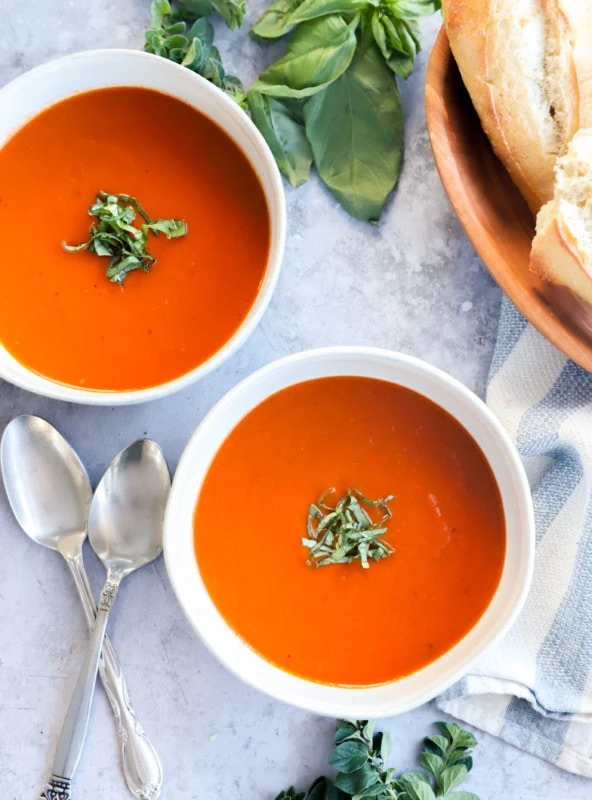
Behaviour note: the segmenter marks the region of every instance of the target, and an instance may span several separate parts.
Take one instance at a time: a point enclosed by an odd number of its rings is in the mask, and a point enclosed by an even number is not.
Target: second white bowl
[[[164,548],[168,574],[181,607],[201,638],[218,659],[243,680],[275,698],[323,715],[351,718],[376,718],[400,713],[428,701],[464,675],[475,658],[507,632],[523,605],[531,581],[534,557],[534,520],[529,485],[520,459],[506,432],[485,404],[455,379],[416,358],[372,348],[342,347],[310,351],[276,361],[250,376],[227,394],[204,419],[189,442],[176,473],[166,515]],[[318,684],[284,672],[258,655],[230,628],[213,603],[202,580],[194,552],[193,515],[200,489],[213,459],[224,440],[245,415],[272,394],[292,384],[321,377],[351,375],[380,379],[407,387],[432,400],[454,417],[478,443],[496,477],[503,504],[507,536],[505,561],[501,581],[484,615],[460,642],[433,663],[406,677],[383,685],[366,688],[347,688]]]

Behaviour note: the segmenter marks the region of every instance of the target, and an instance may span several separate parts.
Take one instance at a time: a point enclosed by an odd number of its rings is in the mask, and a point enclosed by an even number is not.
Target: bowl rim
[[[284,256],[286,233],[286,204],[282,178],[274,158],[265,140],[250,118],[228,95],[201,76],[180,65],[156,55],[128,48],[101,48],[79,51],[49,60],[22,73],[0,88],[0,100],[9,93],[31,92],[39,81],[50,79],[56,69],[74,69],[81,60],[98,61],[121,58],[151,63],[164,73],[169,72],[173,78],[168,94],[187,103],[209,118],[228,135],[241,151],[255,172],[262,186],[268,209],[270,224],[270,242],[266,268],[254,300],[243,321],[226,342],[206,360],[191,370],[167,382],[135,390],[97,390],[80,388],[52,380],[21,363],[0,343],[0,377],[18,387],[45,397],[86,405],[104,406],[129,405],[158,399],[181,391],[215,370],[235,354],[245,343],[257,327],[268,307],[278,282]],[[187,86],[192,82],[201,94],[210,96],[217,105],[238,123],[236,132],[232,133],[221,123],[213,119],[202,109],[182,96],[175,86],[181,81]],[[38,110],[14,128],[0,144],[0,149],[30,119],[54,104],[57,100],[39,105]],[[256,164],[243,147],[245,131],[258,151],[260,163]],[[63,94],[63,99],[88,91],[103,88],[103,84]],[[126,81],[124,75],[120,83],[105,83],[104,88],[115,86],[140,86]],[[268,187],[264,186],[263,174],[268,182]],[[16,371],[14,375],[10,363]]]
[[[426,75],[425,108],[427,130],[434,159],[441,182],[456,216],[475,251],[496,282],[528,321],[549,341],[563,353],[588,371],[592,371],[592,345],[586,341],[557,314],[557,309],[538,292],[530,291],[516,280],[511,271],[502,266],[502,260],[492,252],[491,238],[486,227],[474,213],[471,204],[463,202],[467,176],[463,174],[462,161],[455,156],[456,127],[454,115],[443,101],[444,93],[443,89],[451,75],[451,69],[458,71],[458,67],[451,49],[445,26],[441,25],[428,59]],[[506,169],[496,156],[501,171]],[[463,81],[459,71],[458,79]]]
[[[358,346],[339,346],[313,349],[280,358],[259,369],[238,383],[217,402],[198,425],[182,454],[173,482],[165,517],[164,554],[168,577],[182,610],[206,648],[233,674],[249,685],[276,699],[314,713],[333,717],[380,718],[405,712],[429,701],[466,675],[475,659],[501,639],[514,623],[526,599],[533,573],[535,536],[534,515],[528,479],[519,456],[507,432],[483,401],[456,379],[421,359],[381,348]],[[193,512],[202,482],[217,451],[228,434],[250,410],[276,391],[311,378],[289,379],[241,412],[223,436],[213,434],[218,441],[199,479],[195,478],[194,459],[198,457],[205,439],[243,396],[275,374],[290,373],[301,365],[344,359],[360,359],[372,363],[388,363],[392,368],[422,376],[449,391],[472,411],[474,420],[479,420],[490,431],[505,462],[508,478],[514,484],[515,500],[520,529],[513,533],[508,532],[506,502],[499,475],[486,454],[502,495],[506,520],[506,553],[502,578],[484,614],[458,643],[435,661],[415,673],[377,687],[333,687],[297,677],[272,664],[256,652],[233,631],[209,598],[198,569],[193,547]],[[417,684],[427,670],[433,672],[445,661],[454,660],[454,652],[473,636],[490,612],[504,582],[507,594],[510,585],[507,580],[510,536],[514,539],[521,556],[516,555],[518,579],[511,589],[512,601],[501,618],[495,619],[481,642],[472,643],[469,653],[458,659],[456,666],[447,666],[443,677],[428,681],[424,690],[416,688],[405,700],[371,699],[368,693],[400,686],[405,682]],[[228,645],[203,627],[207,604],[214,609],[219,632],[236,643],[241,658],[230,657]],[[186,580],[188,570],[200,583],[201,607],[188,599]],[[187,563],[186,536],[191,540],[192,566]],[[438,402],[467,430],[465,422]],[[357,374],[353,372],[328,371],[326,375]],[[408,385],[405,380],[392,377],[391,382]],[[192,497],[189,519],[187,497]],[[408,387],[427,397],[420,389]],[[274,676],[281,685],[274,684]]]

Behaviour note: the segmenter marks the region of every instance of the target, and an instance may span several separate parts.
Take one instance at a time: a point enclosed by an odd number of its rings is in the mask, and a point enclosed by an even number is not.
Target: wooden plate
[[[428,66],[426,92],[427,126],[436,163],[444,186],[454,209],[466,233],[480,257],[496,281],[528,320],[545,336],[567,355],[586,369],[592,372],[592,309],[567,289],[546,283],[529,270],[529,253],[534,231],[534,220],[528,207],[503,166],[494,154],[470,100],[451,52],[446,34],[442,27],[435,44]]]

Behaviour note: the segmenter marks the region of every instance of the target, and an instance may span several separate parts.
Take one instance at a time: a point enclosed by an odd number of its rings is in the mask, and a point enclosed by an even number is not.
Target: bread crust
[[[504,164],[534,213],[553,197],[555,161],[579,127],[592,125],[592,0],[443,0],[444,19],[451,48],[483,127],[497,155]],[[547,71],[551,67],[555,78],[550,82]],[[552,109],[554,93],[557,107]]]
[[[572,65],[574,85],[574,105],[576,110],[573,130],[567,138],[566,145],[578,129],[592,127],[592,0],[552,0],[557,4],[559,12],[564,17],[567,28],[570,32],[572,39]]]

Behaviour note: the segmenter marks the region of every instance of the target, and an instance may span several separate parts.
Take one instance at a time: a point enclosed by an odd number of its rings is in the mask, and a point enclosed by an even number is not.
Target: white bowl
[[[521,609],[531,581],[534,559],[534,518],[528,482],[518,454],[502,426],[481,400],[451,376],[415,358],[381,349],[359,347],[339,347],[309,351],[276,361],[251,375],[222,398],[199,425],[182,456],[173,484],[166,515],[164,547],[167,569],[174,590],[184,612],[205,644],[222,663],[247,683],[276,698],[317,713],[340,718],[376,718],[404,712],[433,698],[466,673],[474,659],[506,633]],[[200,488],[214,456],[229,433],[248,412],[272,394],[290,385],[318,377],[352,375],[381,379],[405,386],[434,401],[459,421],[479,445],[493,470],[503,501],[507,540],[504,568],[498,588],[483,616],[458,644],[434,662],[407,677],[373,688],[345,688],[318,684],[284,672],[258,655],[230,628],[213,603],[201,578],[194,551],[193,515]]]
[[[51,61],[22,75],[0,89],[0,148],[30,118],[56,102],[83,91],[114,86],[127,86],[151,88],[178,98],[197,109],[224,130],[240,148],[256,172],[264,191],[270,217],[271,240],[266,272],[254,304],[240,327],[221,349],[193,370],[171,381],[149,388],[131,391],[97,391],[68,386],[44,377],[22,365],[0,343],[0,377],[29,391],[67,401],[98,405],[130,404],[159,398],[180,390],[215,369],[241,347],[256,327],[269,303],[279,276],[285,241],[285,200],[281,178],[273,157],[263,138],[248,116],[223,92],[190,70],[158,56],[131,50],[97,50],[77,53]]]

